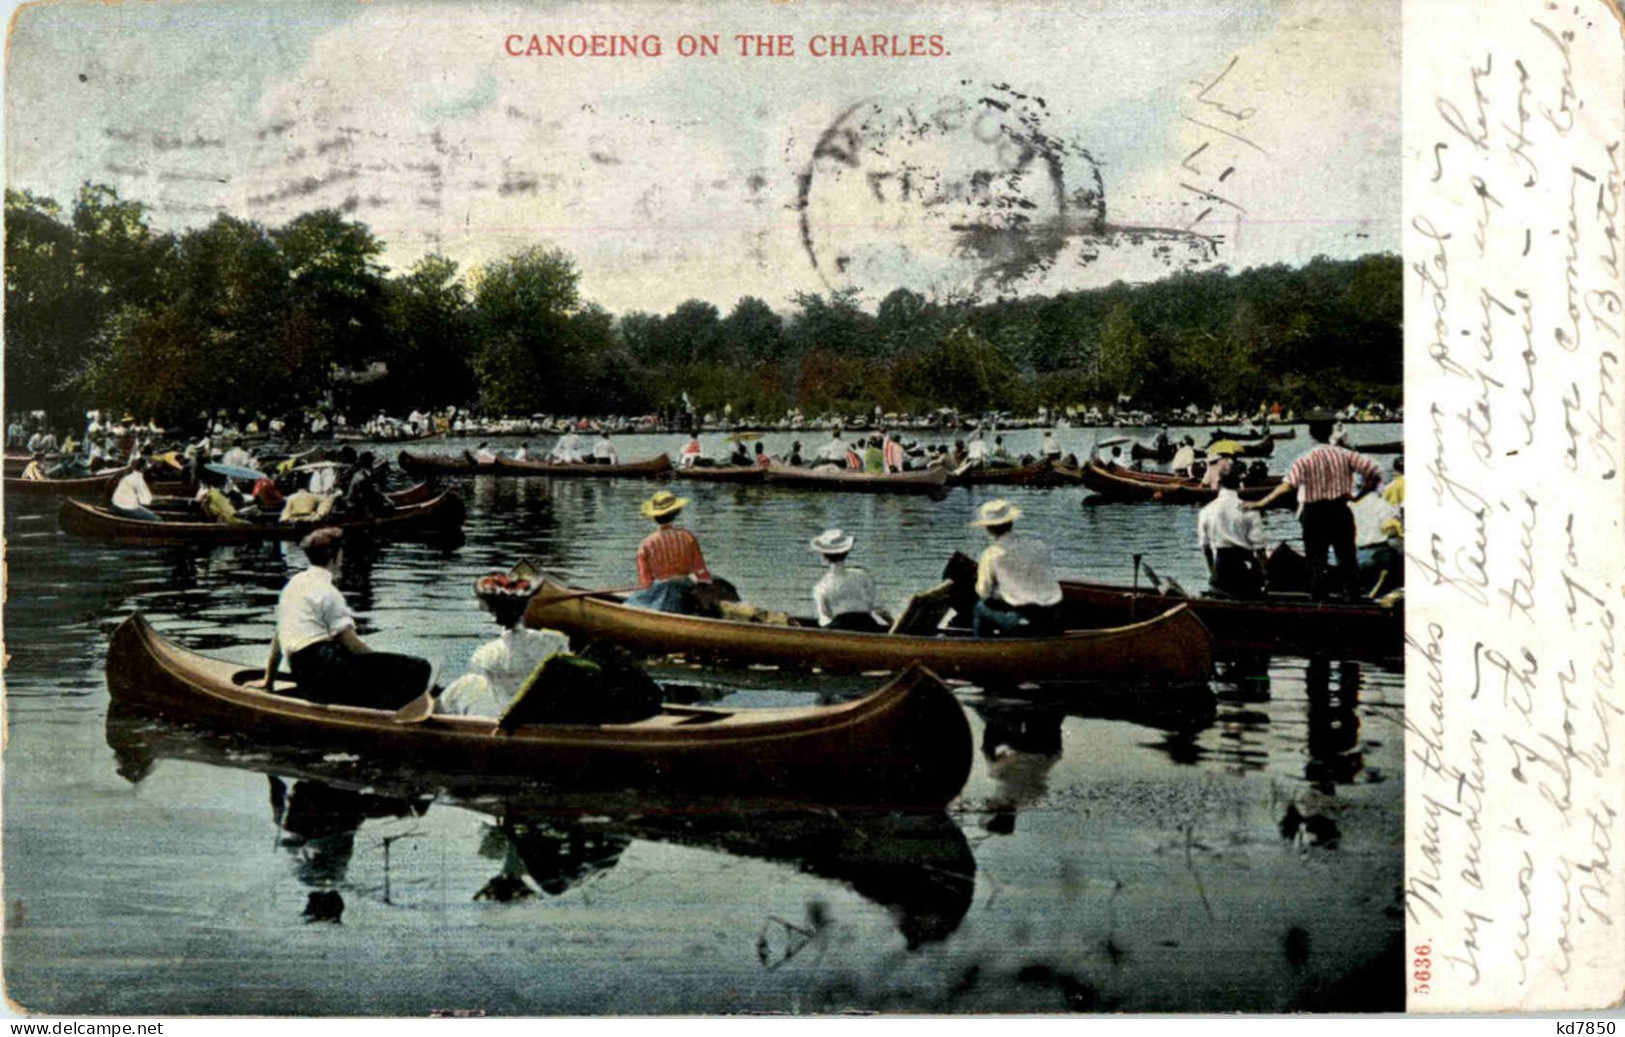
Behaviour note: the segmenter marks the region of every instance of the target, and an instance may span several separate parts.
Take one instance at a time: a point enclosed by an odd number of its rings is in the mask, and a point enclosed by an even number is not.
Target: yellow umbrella
[[[1207,457],[1212,458],[1224,456],[1235,456],[1242,453],[1243,448],[1237,441],[1225,439],[1210,444],[1207,449]]]

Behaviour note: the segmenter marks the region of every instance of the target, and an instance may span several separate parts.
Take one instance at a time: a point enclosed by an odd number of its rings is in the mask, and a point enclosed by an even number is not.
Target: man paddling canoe
[[[375,651],[355,633],[355,618],[333,580],[342,563],[343,529],[330,526],[313,531],[299,543],[311,565],[291,579],[280,594],[277,610],[277,627],[266,664],[264,687],[272,691],[278,666],[285,656],[297,684],[298,696],[309,701],[392,710],[418,697],[427,687],[433,669],[426,660],[402,654]]]

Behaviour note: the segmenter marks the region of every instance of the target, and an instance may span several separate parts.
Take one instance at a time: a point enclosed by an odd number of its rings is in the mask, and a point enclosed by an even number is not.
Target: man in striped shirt
[[[1296,489],[1305,556],[1312,575],[1312,592],[1316,598],[1329,597],[1329,587],[1349,597],[1360,596],[1354,517],[1349,504],[1376,490],[1382,480],[1382,468],[1362,454],[1330,443],[1334,424],[1331,416],[1316,414],[1308,418],[1309,433],[1319,444],[1293,463],[1282,483],[1261,501],[1242,506],[1250,510],[1261,510],[1280,497]],[[1327,572],[1326,559],[1328,550],[1335,556],[1337,573],[1334,581]],[[1356,475],[1362,480],[1359,491],[1352,489]]]
[[[695,582],[711,582],[711,576],[696,538],[690,531],[673,525],[674,520],[689,501],[662,490],[641,505],[643,514],[655,522],[657,528],[641,544],[636,555],[640,589],[627,599],[627,605],[666,612],[692,612],[692,587]]]

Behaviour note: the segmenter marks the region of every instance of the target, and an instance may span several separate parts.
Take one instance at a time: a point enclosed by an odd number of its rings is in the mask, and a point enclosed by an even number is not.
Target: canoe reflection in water
[[[295,856],[295,877],[309,889],[306,920],[339,922],[344,907],[340,890],[389,899],[388,839],[384,839],[384,889],[358,891],[345,882],[360,827],[369,820],[421,818],[433,804],[487,815],[492,820],[475,852],[496,862],[496,874],[468,897],[495,905],[559,896],[614,868],[635,841],[648,840],[781,863],[805,874],[839,882],[888,911],[910,950],[945,939],[959,928],[974,899],[976,863],[962,830],[944,810],[910,813],[846,813],[736,797],[712,801],[572,790],[508,782],[482,789],[462,781],[452,794],[429,773],[302,749],[269,747],[159,719],[137,709],[114,704],[105,728],[118,773],[134,784],[142,781],[165,759],[268,774],[279,845]]]

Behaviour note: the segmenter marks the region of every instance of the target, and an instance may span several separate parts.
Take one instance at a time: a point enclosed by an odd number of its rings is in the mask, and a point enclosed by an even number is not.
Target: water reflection
[[[461,786],[454,795],[427,785],[421,769],[387,771],[364,759],[294,750],[246,748],[243,741],[197,731],[117,706],[109,714],[105,731],[118,774],[133,785],[148,779],[162,760],[172,759],[267,774],[278,844],[292,856],[295,878],[308,892],[304,916],[309,921],[341,921],[347,871],[361,827],[370,820],[422,817],[434,801],[493,819],[474,854],[498,861],[497,873],[469,895],[472,900],[507,903],[530,899],[538,892],[557,897],[614,868],[636,840],[671,843],[787,864],[803,873],[839,882],[887,910],[911,950],[945,939],[957,930],[974,899],[976,863],[961,828],[943,811],[914,814],[848,814],[827,810],[787,810],[782,804],[753,806],[749,798],[731,798],[725,805],[666,802],[642,796],[634,810],[618,795],[566,795],[536,786]],[[386,838],[383,901],[389,903],[390,877]]]

